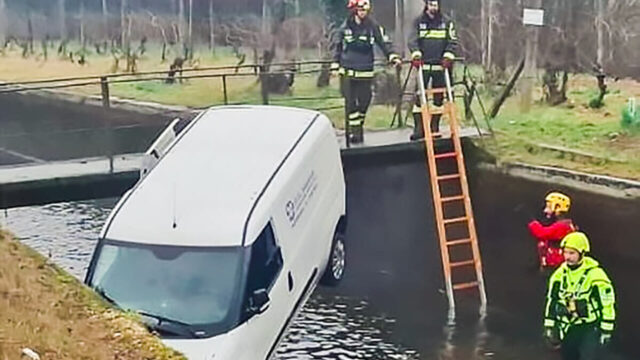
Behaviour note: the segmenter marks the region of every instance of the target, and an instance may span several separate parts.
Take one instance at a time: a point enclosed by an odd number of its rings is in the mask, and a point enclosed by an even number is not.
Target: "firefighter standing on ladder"
[[[561,348],[563,360],[595,360],[600,358],[599,354],[604,346],[610,342],[616,319],[615,304],[615,295],[612,283],[597,261],[587,255],[590,251],[590,245],[587,236],[580,232],[573,232],[564,237],[561,244],[564,252],[565,261],[551,276],[549,280],[547,297],[545,309],[544,335],[548,342],[555,348]]]
[[[537,249],[538,247],[539,262],[541,270],[547,268],[555,268],[564,262],[563,252],[560,246],[561,240],[568,234],[577,230],[571,219],[567,218],[571,203],[570,197],[560,192],[550,192],[545,198],[545,207],[543,211],[543,219],[531,221],[528,225],[530,233],[535,237],[538,242]]]
[[[371,8],[370,0],[350,0],[347,6],[351,13],[338,32],[335,43],[335,51],[332,71],[338,71],[341,76],[341,90],[345,100],[347,123],[350,133],[350,142],[355,143],[363,143],[363,128],[366,114],[372,98],[372,80],[374,76],[374,45],[377,44],[391,63],[398,66],[402,63],[400,57],[392,52],[386,41],[386,37],[383,27],[377,24],[369,15]]]
[[[413,66],[417,68],[423,65],[423,75],[425,86],[432,80],[432,88],[442,88],[446,86],[444,69],[451,70],[457,45],[457,36],[454,23],[444,19],[441,13],[440,0],[425,0],[425,7],[423,12],[415,21],[412,36],[409,42]],[[412,140],[424,139],[424,129],[422,123],[420,96],[417,96],[413,111],[414,125],[414,131],[410,138]],[[432,133],[438,134],[441,115],[432,115],[430,126]],[[434,94],[434,105],[439,106],[443,104],[444,93]]]

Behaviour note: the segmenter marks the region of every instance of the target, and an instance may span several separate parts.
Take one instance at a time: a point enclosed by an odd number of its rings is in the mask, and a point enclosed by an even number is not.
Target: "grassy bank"
[[[0,359],[20,359],[23,348],[33,349],[43,359],[184,359],[181,355],[165,347],[130,316],[111,309],[89,290],[68,274],[51,264],[43,257],[14,240],[7,233],[0,231]]]
[[[485,142],[487,150],[503,162],[519,162],[560,167],[640,180],[640,134],[629,131],[620,126],[621,111],[629,97],[640,98],[640,83],[630,80],[608,81],[609,90],[603,108],[591,109],[587,105],[597,92],[596,80],[592,76],[572,75],[569,84],[569,102],[553,108],[538,101],[527,114],[520,111],[517,94],[506,101],[498,117],[491,122],[496,135],[494,141]],[[111,96],[170,104],[203,107],[225,103],[221,78],[211,79],[191,79],[182,84],[166,84],[161,81],[111,84]],[[111,73],[114,60],[109,56],[88,56],[88,64],[83,66],[52,56],[46,61],[34,57],[23,59],[17,48],[0,57],[0,80],[22,80]],[[291,95],[272,95],[270,101],[274,105],[303,107],[323,111],[332,119],[337,127],[343,127],[344,116],[341,99],[332,99],[339,96],[338,81],[334,78],[329,87],[318,89],[315,84],[317,74],[297,76]],[[228,102],[234,104],[261,104],[260,87],[255,76],[228,78]],[[197,63],[192,65],[202,67],[236,64],[237,60],[228,48],[219,48],[215,54],[205,51],[196,54]],[[389,128],[394,111],[393,107],[377,105],[371,107],[366,126],[371,129]],[[161,62],[159,48],[151,46],[147,54],[138,63],[138,71],[168,70],[168,62]],[[100,90],[96,85],[72,89],[72,91],[88,94],[99,94]],[[487,106],[495,95],[481,89],[481,95]],[[481,119],[482,113],[476,103],[473,107],[482,127],[487,127]],[[317,54],[309,51],[307,58],[316,59]],[[323,98],[310,100],[304,98]]]

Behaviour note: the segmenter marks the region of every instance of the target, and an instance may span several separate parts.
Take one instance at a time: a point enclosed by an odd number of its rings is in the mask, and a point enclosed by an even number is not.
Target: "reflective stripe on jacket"
[[[379,47],[387,58],[391,60],[398,57],[392,50],[390,45],[387,43],[384,28],[368,17],[359,24],[356,23],[352,15],[345,22],[337,33],[334,43],[335,50],[333,59],[334,63],[339,63],[343,73],[347,76],[358,77],[373,77],[374,61],[374,48],[376,44]]]
[[[431,19],[426,13],[424,13],[414,21],[413,27],[409,42],[409,48],[412,54],[412,58],[421,57],[426,64],[440,64],[443,58],[454,59],[458,41],[454,23],[446,21],[440,16]]]

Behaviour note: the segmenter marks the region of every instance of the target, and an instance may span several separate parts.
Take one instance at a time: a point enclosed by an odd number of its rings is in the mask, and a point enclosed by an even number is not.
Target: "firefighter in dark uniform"
[[[457,45],[457,36],[454,23],[444,19],[440,10],[440,0],[425,0],[425,7],[423,13],[415,20],[409,45],[412,59],[412,65],[417,68],[423,64],[423,75],[425,86],[428,86],[430,79],[432,88],[442,88],[446,86],[444,68],[451,70]],[[420,96],[417,96],[413,111],[414,125],[414,132],[411,136],[411,140],[416,140],[424,138],[424,133],[420,105]],[[441,115],[433,115],[430,126],[432,133],[439,134],[439,124]],[[434,105],[439,106],[443,104],[444,93],[434,94]]]
[[[350,0],[347,6],[351,13],[338,32],[335,43],[335,53],[331,70],[338,71],[341,76],[341,90],[345,101],[347,124],[350,130],[350,142],[355,143],[363,143],[363,128],[367,111],[372,99],[372,80],[374,76],[374,45],[378,45],[390,62],[397,66],[401,64],[401,58],[391,50],[387,43],[383,27],[377,24],[369,15],[371,8],[370,0]]]

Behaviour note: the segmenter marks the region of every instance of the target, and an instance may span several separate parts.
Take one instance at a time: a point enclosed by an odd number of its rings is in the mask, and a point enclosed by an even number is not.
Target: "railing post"
[[[109,161],[109,172],[112,173],[114,172],[114,165],[113,146],[112,126],[111,122],[107,116],[105,116],[106,122],[106,151]],[[101,86],[102,102],[103,106],[106,110],[110,109],[110,99],[108,77],[104,76],[100,78]]]
[[[227,82],[227,77],[226,75],[222,75],[222,80],[224,99],[224,104],[227,105],[228,105],[228,101]]]

